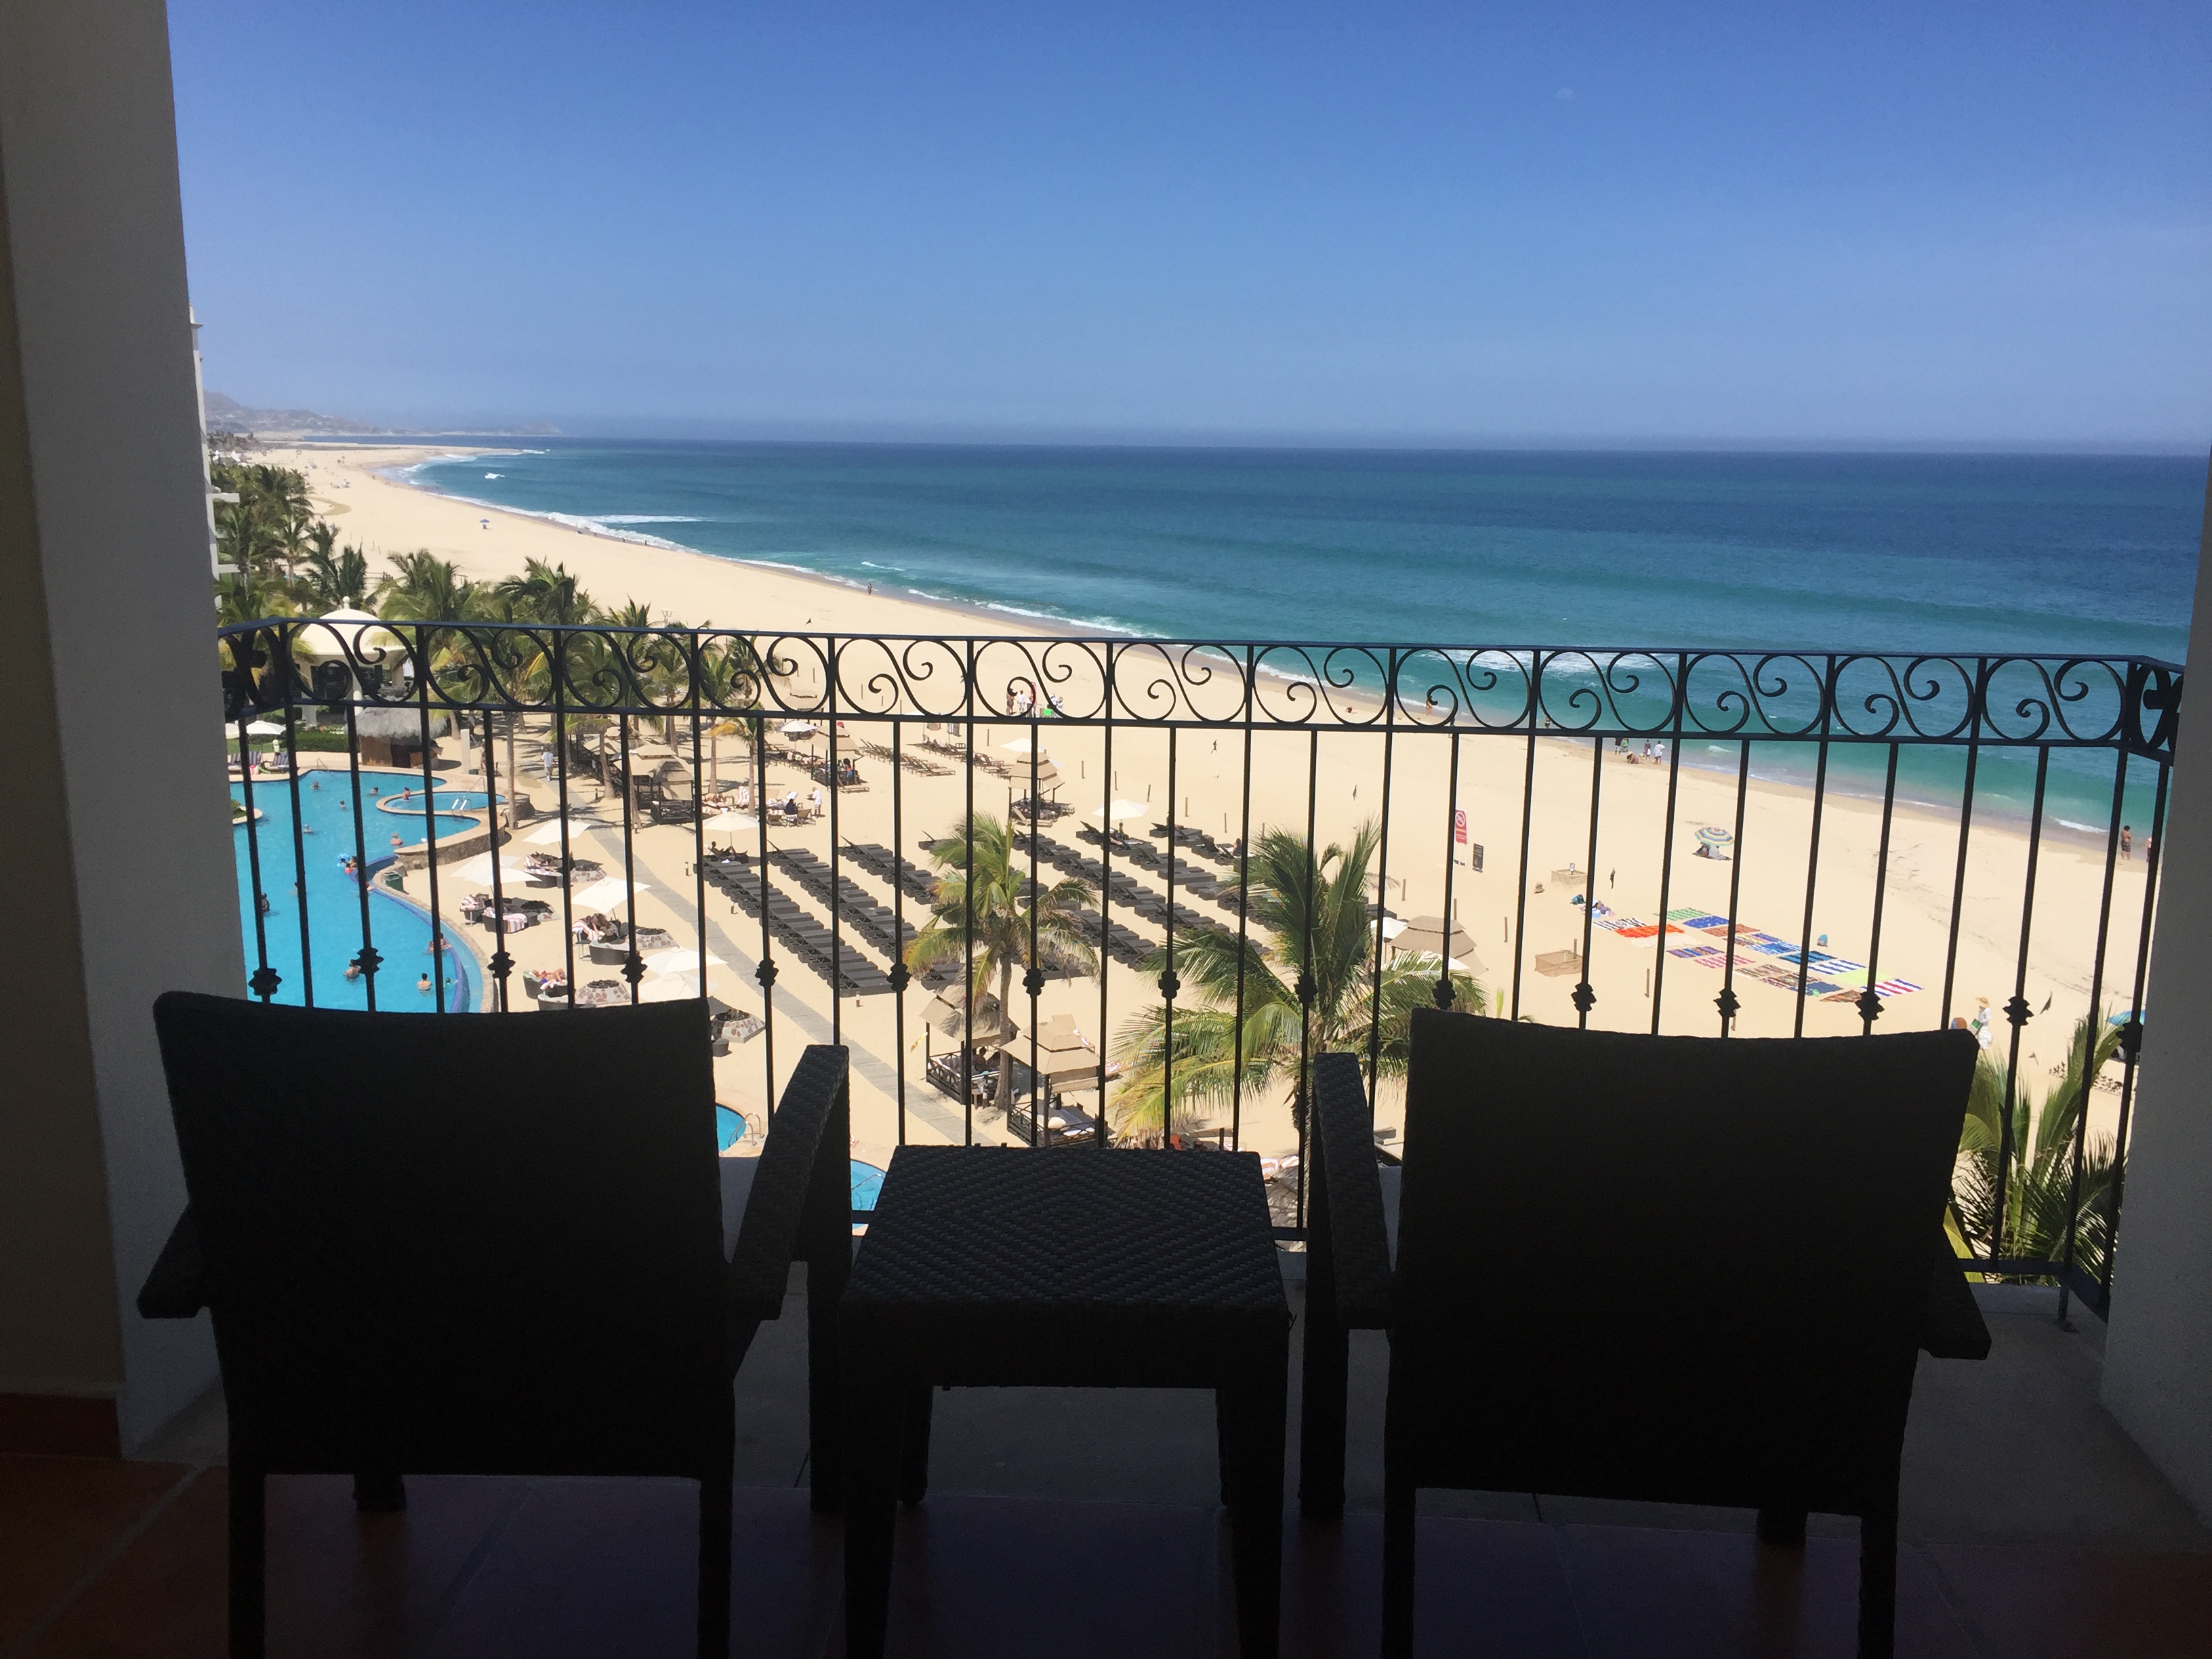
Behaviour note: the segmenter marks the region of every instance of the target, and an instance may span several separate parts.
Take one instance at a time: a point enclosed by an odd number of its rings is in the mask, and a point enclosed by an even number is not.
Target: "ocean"
[[[1455,646],[1794,647],[1905,653],[2140,655],[2179,660],[2185,651],[2207,472],[2203,458],[2060,455],[1414,452],[550,441],[523,453],[436,459],[409,470],[416,484],[468,499],[730,559],[757,561],[1048,624],[1175,638],[1421,641]],[[2109,817],[2112,770],[2057,761],[2048,809],[2057,820],[2094,829]],[[1976,807],[2017,816],[2032,796],[2033,767],[2005,757],[1984,766]],[[1906,798],[1957,800],[1956,757],[1924,757],[1900,777]],[[1761,773],[1795,780],[1810,775],[1808,756],[1778,744],[1761,750]],[[1864,791],[1873,755],[1832,763],[1832,781]],[[1733,749],[1692,744],[1685,760],[1734,767]],[[2126,811],[2147,821],[2148,795],[2132,782]]]

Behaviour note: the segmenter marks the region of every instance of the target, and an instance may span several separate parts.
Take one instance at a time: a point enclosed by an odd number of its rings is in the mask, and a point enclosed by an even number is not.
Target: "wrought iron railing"
[[[839,1042],[866,1024],[855,1076],[879,1094],[891,1139],[1111,1139],[1115,1127],[1188,1145],[1276,1146],[1285,1224],[1303,1225],[1304,1085],[1317,1042],[1353,1047],[1385,1097],[1409,993],[1510,1016],[1655,1031],[1790,1035],[1954,1023],[1974,976],[2008,994],[1989,1019],[2004,1093],[1991,1148],[1961,1163],[1970,1270],[2055,1278],[2102,1311],[2109,1295],[2181,670],[2138,659],[871,635],[281,618],[220,630],[255,995],[380,1006],[563,1010],[752,982],[720,1031],[759,1041],[762,1109],[776,1097],[780,1023]],[[2024,1113],[2029,1022],[2053,1010],[2088,1033],[2056,1067],[2074,1109],[2039,1125]],[[1771,896],[1780,872],[1793,938],[1750,925],[1747,872]],[[1047,999],[1097,1013],[1075,1058],[1040,1017]],[[527,971],[513,950],[537,919],[558,921],[557,963]],[[1327,842],[1368,854],[1355,919]],[[1476,896],[1499,921],[1497,946],[1477,946],[1460,919]],[[427,933],[414,988],[384,944]],[[1434,927],[1394,936],[1393,893]],[[1651,918],[1616,904],[1624,864]],[[454,930],[457,921],[492,930],[481,961]],[[1531,951],[1530,931],[1567,935],[1564,950]],[[328,783],[344,810],[309,809]]]

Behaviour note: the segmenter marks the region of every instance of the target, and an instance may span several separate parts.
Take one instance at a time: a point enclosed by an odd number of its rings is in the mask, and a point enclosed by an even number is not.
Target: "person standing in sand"
[[[2130,825],[2122,824],[2119,840],[2119,857],[2124,861],[2132,861],[2132,839]]]

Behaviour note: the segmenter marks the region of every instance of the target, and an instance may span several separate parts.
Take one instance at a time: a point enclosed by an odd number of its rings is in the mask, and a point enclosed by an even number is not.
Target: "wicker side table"
[[[1272,1659],[1278,1639],[1285,1397],[1290,1324],[1258,1159],[1252,1154],[907,1146],[895,1154],[838,1312],[847,1426],[845,1536],[848,1654],[877,1659],[885,1637],[896,1501],[919,1502],[926,1493],[931,1389],[940,1386],[1209,1387],[1216,1392],[1222,1497],[1230,1511],[1241,1650],[1247,1659]]]

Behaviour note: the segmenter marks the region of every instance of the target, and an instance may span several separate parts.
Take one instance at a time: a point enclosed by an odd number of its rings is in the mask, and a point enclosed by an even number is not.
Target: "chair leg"
[[[1303,1517],[1322,1522],[1340,1517],[1344,1510],[1349,1342],[1346,1330],[1316,1309],[1310,1291],[1306,1312],[1302,1378],[1300,1474],[1298,1499]]]
[[[908,1390],[901,1424],[898,1498],[903,1504],[919,1504],[926,1498],[928,1480],[929,1444],[933,1409],[933,1389],[923,1383]]]
[[[1860,1576],[1858,1652],[1861,1659],[1891,1659],[1894,1648],[1898,1532],[1895,1508],[1892,1504],[1879,1513],[1863,1516]]]
[[[234,1463],[228,1474],[228,1650],[231,1659],[263,1659],[265,1649],[265,1486],[264,1474],[257,1468]]]
[[[407,1501],[403,1476],[396,1470],[357,1471],[354,1476],[353,1496],[357,1512],[364,1513],[398,1512],[405,1510]]]
[[[699,1659],[727,1659],[730,1648],[733,1483],[732,1457],[722,1459],[700,1480],[698,1592],[696,1641]]]
[[[1761,1542],[1783,1547],[1802,1547],[1807,1540],[1808,1512],[1801,1509],[1762,1507],[1757,1513],[1757,1536]]]
[[[861,1370],[848,1348],[842,1381],[846,1457],[843,1484],[843,1566],[847,1659],[881,1659],[884,1648],[894,1553],[900,1452],[900,1413],[908,1399],[899,1387]]]
[[[1286,1332],[1279,1346],[1234,1387],[1217,1390],[1217,1418],[1223,1429],[1223,1459],[1231,1530],[1231,1547],[1241,1659],[1274,1659],[1279,1640],[1288,1346]]]
[[[1382,1629],[1381,1652],[1383,1659],[1410,1659],[1413,1640],[1415,1585],[1415,1488],[1412,1481],[1386,1463],[1383,1526]]]

